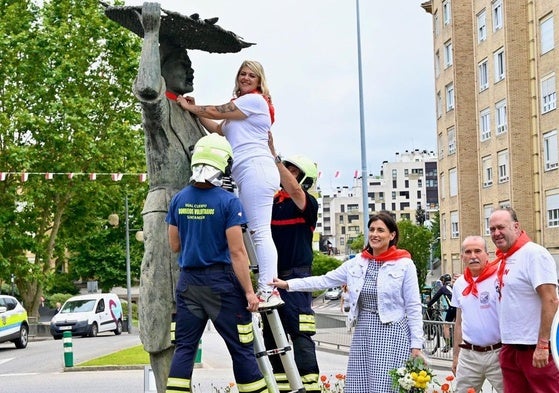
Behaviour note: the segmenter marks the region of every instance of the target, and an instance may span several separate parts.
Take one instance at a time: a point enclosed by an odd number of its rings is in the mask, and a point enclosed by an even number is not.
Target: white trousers
[[[496,393],[501,393],[504,391],[502,374],[498,356],[501,349],[485,352],[479,352],[472,350],[460,348],[456,374],[456,382],[455,393],[466,393],[469,387],[474,388],[476,392],[480,391],[486,378],[491,384]]]
[[[258,290],[268,292],[272,289],[268,284],[277,276],[277,252],[271,235],[271,219],[274,193],[279,189],[280,180],[278,170],[271,156],[269,157],[256,157],[234,164],[232,172],[232,176],[238,187],[238,194],[248,221],[248,227],[254,246],[259,270],[258,281]]]

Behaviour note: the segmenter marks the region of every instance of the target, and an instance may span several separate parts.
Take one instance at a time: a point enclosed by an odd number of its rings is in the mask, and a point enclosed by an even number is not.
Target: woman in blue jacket
[[[346,378],[345,393],[373,392],[378,393],[393,393],[392,381],[388,371],[402,366],[409,357],[423,356],[421,350],[423,343],[422,314],[419,286],[415,266],[409,253],[396,247],[398,240],[398,226],[389,212],[380,212],[371,216],[368,223],[368,243],[362,253],[344,263],[338,268],[323,275],[284,281],[275,278],[272,285],[292,291],[313,291],[347,284],[350,291],[348,321],[349,326],[355,326],[349,357]]]

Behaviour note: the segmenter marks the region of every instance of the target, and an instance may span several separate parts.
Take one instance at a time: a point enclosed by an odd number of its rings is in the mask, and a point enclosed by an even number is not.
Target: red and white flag
[[[97,180],[96,179],[97,174],[95,173],[90,173],[89,175],[89,179],[93,181],[93,180]]]
[[[360,171],[356,170],[354,172],[354,177],[355,179],[358,178],[359,174],[359,172]]]
[[[342,173],[338,170],[339,171],[335,171],[334,176],[334,178],[339,178],[341,174]]]
[[[22,182],[26,182],[28,179],[29,174],[26,172],[22,172],[21,176],[21,180]]]
[[[7,174],[6,172],[0,172],[0,181],[5,181]]]
[[[53,178],[53,173],[51,173],[47,172],[46,174],[45,172],[45,179],[48,180],[52,180]]]
[[[120,181],[122,179],[123,175],[124,174],[118,173],[112,173],[111,175],[111,179],[114,181]]]
[[[139,174],[139,181],[141,182],[145,182],[147,179],[147,175],[146,173],[143,173]]]

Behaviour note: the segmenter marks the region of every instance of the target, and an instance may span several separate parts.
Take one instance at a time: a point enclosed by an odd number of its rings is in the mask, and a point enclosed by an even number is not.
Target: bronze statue
[[[108,17],[143,38],[143,44],[137,77],[132,90],[142,106],[149,191],[145,203],[143,211],[145,249],[141,269],[139,305],[140,338],[146,351],[150,354],[150,360],[159,393],[164,392],[174,350],[170,336],[171,317],[175,307],[175,288],[179,271],[176,254],[172,253],[168,241],[165,218],[171,197],[187,184],[191,175],[190,163],[191,155],[189,150],[206,132],[197,119],[176,104],[176,97],[193,91],[193,71],[186,49],[197,49],[214,53],[228,53],[237,52],[253,44],[245,42],[238,36],[216,25],[217,18],[202,20],[196,13],[188,17],[175,12],[160,9],[159,3],[145,3],[141,6],[110,6],[103,3]]]

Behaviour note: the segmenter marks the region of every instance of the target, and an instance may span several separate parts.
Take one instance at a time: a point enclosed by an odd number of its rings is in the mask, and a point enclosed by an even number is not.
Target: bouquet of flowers
[[[389,373],[392,379],[393,387],[398,393],[422,393],[432,390],[432,386],[434,375],[432,371],[421,357],[415,357],[407,360],[404,366],[399,368],[390,370]]]

